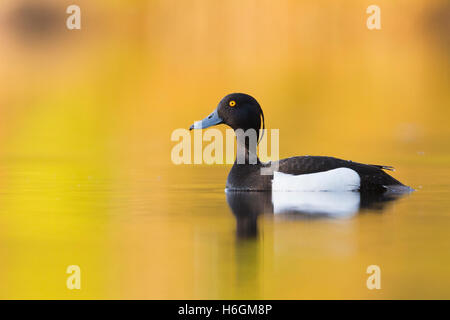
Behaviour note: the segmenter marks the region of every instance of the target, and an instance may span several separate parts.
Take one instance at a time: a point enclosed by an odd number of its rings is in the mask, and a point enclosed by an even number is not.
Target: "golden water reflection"
[[[447,236],[450,219],[448,212],[448,186],[446,178],[436,179],[436,173],[450,174],[450,168],[425,169],[408,180],[421,188],[415,192],[380,207],[361,209],[356,216],[341,218],[299,216],[295,217],[274,215],[267,211],[247,221],[241,219],[229,208],[223,186],[226,169],[218,167],[180,168],[159,168],[154,179],[140,177],[140,172],[130,173],[131,181],[109,176],[107,171],[95,166],[67,163],[63,165],[36,163],[27,165],[25,161],[3,168],[2,181],[9,181],[9,191],[1,193],[1,264],[2,298],[286,298],[448,298],[449,280],[447,276],[450,242]],[[370,291],[365,287],[367,265],[378,264],[382,270],[382,291]],[[80,265],[82,272],[82,289],[71,291],[65,287],[66,267],[72,264]],[[169,173],[178,172],[176,181],[171,181]],[[251,216],[260,210],[253,211],[241,206]],[[422,178],[425,171],[430,179]]]

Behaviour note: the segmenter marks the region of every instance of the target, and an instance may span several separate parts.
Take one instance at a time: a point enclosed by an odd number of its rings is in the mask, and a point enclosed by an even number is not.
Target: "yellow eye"
[[[236,106],[236,102],[233,100],[229,102],[229,106],[232,107]]]

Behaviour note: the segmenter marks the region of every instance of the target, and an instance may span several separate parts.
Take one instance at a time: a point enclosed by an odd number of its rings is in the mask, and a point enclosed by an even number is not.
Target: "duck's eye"
[[[229,102],[229,106],[231,107],[235,107],[236,106],[236,102],[233,100]]]

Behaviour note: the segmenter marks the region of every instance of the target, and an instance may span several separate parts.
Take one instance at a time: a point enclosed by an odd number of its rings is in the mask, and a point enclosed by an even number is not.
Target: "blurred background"
[[[267,257],[236,265],[222,257],[248,256],[247,249],[259,256],[268,246],[239,250],[232,246],[234,222],[227,209],[223,191],[229,166],[175,166],[170,160],[172,130],[187,127],[211,112],[223,96],[234,91],[252,94],[263,106],[267,128],[280,128],[280,158],[295,155],[331,155],[356,161],[392,165],[399,169],[394,176],[416,188],[437,181],[441,187],[450,178],[449,119],[450,4],[447,0],[343,1],[194,0],[190,1],[160,0],[69,1],[61,0],[1,0],[0,13],[0,298],[372,298],[364,287],[364,269],[357,281],[331,274],[318,276],[309,284],[295,277],[277,283],[271,282],[294,262],[288,256],[276,274],[266,270],[274,261]],[[450,290],[438,286],[444,273],[435,256],[416,256],[417,261],[429,261],[410,276],[431,275],[426,284],[437,283],[429,293],[419,286],[416,290],[395,287],[374,298],[403,298],[416,293],[449,297]],[[409,284],[406,272],[412,250],[402,242],[391,247],[393,253],[386,263],[393,267],[391,278]],[[363,253],[355,253],[351,261],[322,260],[312,245],[308,273],[324,262],[334,262],[338,272],[350,275],[367,261]],[[447,245],[448,203],[440,203],[435,223],[427,227],[433,244]],[[80,264],[83,276],[82,291],[76,292],[65,289],[65,267],[70,264]],[[66,7],[75,3],[81,7],[81,30],[66,29]],[[366,8],[373,3],[381,8],[381,30],[366,29]],[[358,233],[356,242],[343,241],[338,251],[365,244],[369,248],[375,239]],[[312,237],[329,235],[331,226],[318,224],[304,227]],[[298,232],[288,223],[283,237],[292,242]],[[415,234],[422,220],[401,228],[407,235]],[[303,291],[289,286],[297,281],[304,284]],[[260,273],[253,275],[253,264],[258,263]],[[423,253],[432,254],[423,240]],[[341,279],[333,288],[329,279]],[[212,226],[218,228],[214,234],[206,233]],[[212,218],[213,210],[224,213]],[[274,227],[269,220],[266,231]],[[200,188],[212,188],[208,194]],[[239,277],[251,280],[239,283]],[[439,262],[450,261],[446,255]]]

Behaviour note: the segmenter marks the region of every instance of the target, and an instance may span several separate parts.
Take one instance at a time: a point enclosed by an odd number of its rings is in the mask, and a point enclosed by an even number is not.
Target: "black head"
[[[219,103],[217,107],[209,116],[202,120],[195,123],[190,128],[190,130],[195,129],[202,129],[223,123],[229,126],[234,130],[241,129],[245,131],[249,129],[254,129],[259,135],[259,129],[264,129],[264,114],[258,102],[252,96],[242,93],[233,93],[224,97]]]

